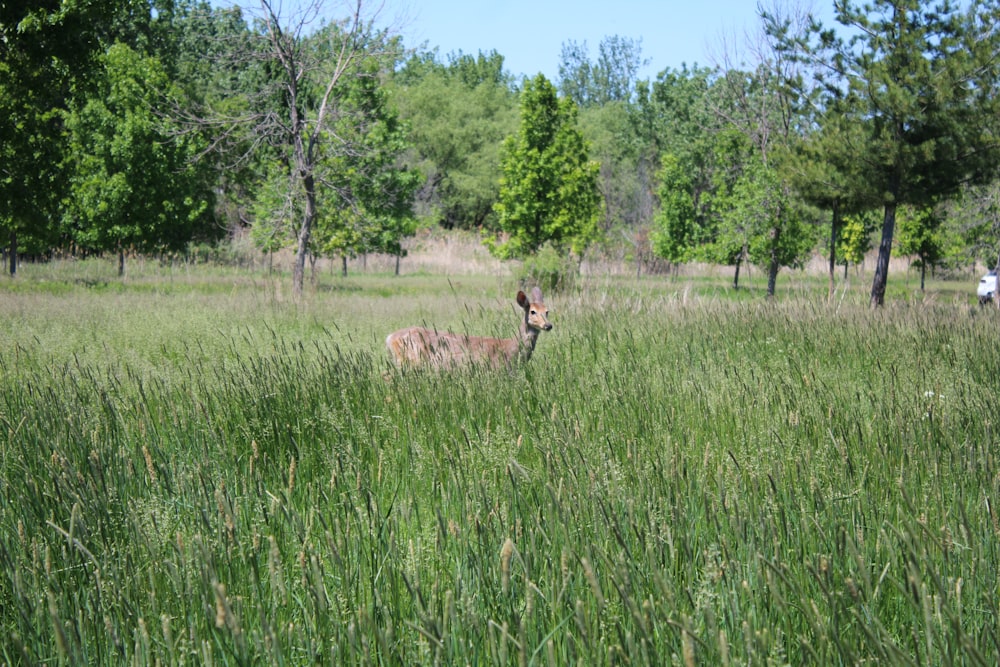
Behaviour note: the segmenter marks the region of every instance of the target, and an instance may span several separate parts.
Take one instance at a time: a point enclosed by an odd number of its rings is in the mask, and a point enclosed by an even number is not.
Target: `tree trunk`
[[[125,256],[124,249],[119,245],[118,254],[118,277],[123,279],[125,272]]]
[[[739,279],[740,271],[742,260],[742,255],[737,257],[735,267],[733,283],[733,289],[738,291],[739,287]]]
[[[401,255],[397,254],[395,258],[395,271],[394,275],[398,277],[400,274],[400,269]]]
[[[315,215],[315,195],[311,185],[312,178],[308,177],[310,184],[307,188],[306,205],[297,240],[297,245],[293,268],[293,294],[297,297],[302,296],[304,285],[305,264],[308,253],[309,241],[311,234],[312,225]]]
[[[18,243],[16,231],[10,231],[9,256],[9,273],[11,277],[16,276],[18,253]]]
[[[840,223],[839,202],[834,200],[832,208],[831,230],[830,241],[829,266],[829,283],[828,295],[831,300],[835,292],[835,276],[836,254],[836,243],[839,235]]]
[[[884,306],[884,301],[894,229],[897,205],[893,202],[885,205],[881,239],[870,298],[870,305],[874,308]]]
[[[312,228],[317,214],[317,206],[313,162],[311,158],[312,148],[311,143],[308,147],[303,144],[303,138],[300,133],[295,139],[295,165],[296,173],[300,175],[303,191],[305,195],[305,209],[297,239],[297,245],[293,269],[293,293],[297,298],[302,296],[304,285],[305,262],[308,253]]]
[[[342,277],[346,278],[348,274],[348,259],[346,255],[342,255]]]
[[[921,268],[920,285],[921,293],[925,291],[926,262],[923,260],[921,260]]]
[[[768,273],[767,290],[766,298],[771,299],[774,297],[776,289],[776,281],[779,270],[778,264],[772,260],[770,264]]]
[[[771,243],[770,258],[768,270],[767,290],[766,297],[771,300],[774,297],[776,289],[776,281],[780,266],[778,254],[778,244],[781,230],[778,226],[771,229]]]

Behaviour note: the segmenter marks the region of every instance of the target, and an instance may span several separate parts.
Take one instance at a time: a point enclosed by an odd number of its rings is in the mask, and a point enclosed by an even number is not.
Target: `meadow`
[[[235,269],[141,267],[119,282],[111,264],[94,263],[52,268],[30,267],[0,283],[0,660],[3,664],[684,665],[995,665],[1000,655],[1000,435],[997,431],[998,312],[975,306],[974,283],[888,301],[872,312],[861,284],[828,302],[822,280],[782,284],[773,303],[750,290],[732,293],[725,279],[585,278],[569,293],[546,295],[554,330],[543,333],[529,365],[509,371],[399,372],[392,368],[382,340],[392,329],[418,323],[488,335],[514,334],[516,282],[503,273],[323,276],[302,301],[291,300],[288,277]]]

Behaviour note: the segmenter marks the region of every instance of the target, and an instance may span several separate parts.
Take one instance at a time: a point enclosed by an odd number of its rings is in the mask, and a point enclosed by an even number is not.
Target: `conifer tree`
[[[906,204],[919,207],[956,193],[964,183],[989,181],[1000,163],[1000,144],[996,131],[1000,77],[1000,31],[995,29],[1000,17],[1000,6],[990,0],[972,0],[961,9],[949,0],[872,0],[860,6],[849,0],[836,0],[836,21],[847,29],[844,36],[815,24],[808,39],[784,44],[815,64],[824,109],[852,119],[862,128],[860,139],[850,147],[868,193],[883,209],[880,245],[870,297],[872,307],[883,305],[898,206]]]

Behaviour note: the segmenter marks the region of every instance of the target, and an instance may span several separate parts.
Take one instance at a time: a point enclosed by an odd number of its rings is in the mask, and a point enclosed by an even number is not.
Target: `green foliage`
[[[579,126],[588,143],[590,156],[601,165],[598,175],[598,186],[603,204],[600,226],[602,236],[606,239],[613,236],[612,231],[630,233],[637,228],[648,226],[652,206],[651,177],[645,163],[647,158],[643,144],[636,135],[631,119],[631,105],[623,102],[613,102],[598,107],[594,106],[580,109]]]
[[[978,262],[991,268],[997,267],[1000,250],[1000,180],[990,184],[965,187],[957,197],[942,203],[949,234],[956,244],[948,254],[956,265],[973,265]]]
[[[366,74],[344,79],[333,102],[339,112],[324,125],[320,138],[321,143],[343,147],[327,149],[315,162],[314,195],[319,205],[310,232],[308,249],[313,257],[354,257],[363,253],[380,252],[403,256],[402,240],[415,232],[417,222],[412,209],[414,192],[421,182],[421,174],[401,164],[400,156],[407,147],[406,128],[391,105],[388,92],[381,83],[377,59],[369,58],[361,67]],[[295,180],[289,172],[293,147],[286,146],[283,157],[264,162],[266,178],[258,189],[255,204],[255,223],[250,233],[258,247],[268,252],[295,246],[307,205],[306,193],[300,188],[288,187]],[[322,79],[311,82],[318,86]]]
[[[845,216],[838,240],[837,255],[846,263],[860,264],[864,260],[866,253],[872,248],[872,235],[877,227],[877,219],[870,212]]]
[[[581,108],[604,106],[608,104],[630,102],[634,96],[639,69],[648,62],[642,58],[641,41],[615,35],[604,37],[599,43],[597,60],[591,63],[586,42],[579,44],[574,41],[563,43],[560,57],[558,90],[562,95],[571,99]]]
[[[275,159],[269,161],[259,158],[263,180],[257,184],[253,205],[253,224],[250,229],[250,235],[256,247],[266,253],[275,252],[281,249],[293,247],[295,224],[303,213],[301,197],[289,196],[295,193],[289,191],[289,182],[291,178],[286,161]]]
[[[579,275],[579,267],[577,262],[573,257],[561,252],[550,243],[546,243],[535,253],[525,259],[518,278],[518,283],[524,287],[537,286],[541,288],[544,294],[558,294],[572,290],[576,286]]]
[[[728,224],[735,225],[735,218],[743,222],[748,230],[749,241],[748,246],[751,260],[764,266],[775,260],[780,267],[799,267],[813,246],[815,239],[803,223],[802,212],[796,209],[787,185],[783,183],[775,170],[758,163],[751,164],[734,188],[732,206],[723,213],[723,218]]]
[[[339,115],[324,127],[322,142],[348,144],[354,149],[347,152],[330,151],[317,166],[317,197],[324,201],[311,237],[311,249],[315,255],[352,257],[366,252],[383,252],[399,256],[403,255],[402,240],[415,232],[417,223],[413,213],[413,196],[422,179],[419,173],[400,164],[400,156],[407,147],[406,136],[407,128],[399,119],[378,76],[379,63],[372,57],[367,63],[368,74],[347,81],[338,99]]]
[[[964,183],[994,179],[1000,159],[1000,145],[992,136],[991,124],[998,114],[1000,74],[994,63],[1000,46],[1000,33],[994,27],[1000,15],[997,3],[975,0],[960,8],[955,4],[915,0],[903,3],[879,0],[859,6],[850,2],[837,3],[836,20],[846,28],[841,35],[814,25],[813,41],[784,41],[784,49],[796,49],[809,61],[825,65],[816,68],[823,106],[861,129],[859,141],[849,143],[850,160],[863,166],[857,183],[870,198],[878,198],[885,211],[879,254],[870,300],[876,307],[883,303],[897,207],[904,204],[921,206],[955,194]]]
[[[728,196],[716,200],[715,205],[720,217],[721,237],[724,247],[734,247],[742,243],[750,260],[768,271],[768,295],[773,296],[777,272],[783,267],[800,267],[815,246],[816,239],[803,218],[803,211],[796,204],[786,183],[782,181],[776,170],[754,159],[747,163]]]
[[[923,288],[927,269],[933,270],[944,259],[946,239],[943,228],[943,220],[935,205],[929,204],[918,208],[902,207],[898,210],[897,221],[897,241],[902,254],[916,257],[914,263],[921,271],[921,288]]]
[[[117,40],[136,43],[150,21],[150,5],[143,0],[72,2],[10,0],[4,3],[0,12],[0,166],[0,235],[5,243],[10,238],[15,253],[18,244],[28,251],[46,253],[60,242],[59,218],[62,201],[67,197],[69,179],[62,165],[71,153],[64,133],[63,118],[73,99],[84,98],[90,91],[89,82],[101,69],[95,58]]]
[[[653,250],[656,255],[674,263],[681,263],[687,260],[694,251],[695,221],[695,208],[693,200],[693,185],[690,171],[674,154],[665,154],[659,179],[660,183],[659,199],[661,207],[655,217],[656,230],[652,238]]]
[[[698,165],[701,157],[710,153],[714,133],[720,124],[713,109],[717,104],[716,72],[712,69],[696,66],[690,69],[686,65],[678,70],[668,68],[662,71],[653,82],[642,81],[638,83],[636,104],[630,109],[632,122],[636,133],[645,148],[650,152],[654,164],[660,164],[663,153],[672,153],[679,156],[692,156],[693,165]]]
[[[440,64],[432,54],[412,58],[394,78],[400,115],[408,124],[412,151],[408,161],[424,173],[425,181],[418,198],[418,211],[443,227],[464,229],[495,228],[494,204],[498,198],[499,166],[499,148],[502,140],[516,129],[516,98],[509,78],[502,70],[503,58],[495,53],[476,57],[460,54],[452,57],[447,64]]]
[[[542,74],[526,83],[522,93],[520,130],[504,141],[501,160],[500,198],[496,205],[499,229],[506,237],[501,241],[495,236],[486,240],[492,254],[501,258],[519,258],[535,253],[544,243],[550,243],[560,251],[581,254],[597,236],[600,207],[600,197],[596,181],[599,165],[588,158],[588,146],[576,125],[577,112],[575,104],[567,98],[558,98],[555,89]]]
[[[157,59],[143,55],[118,42],[102,58],[103,78],[96,83],[93,95],[72,110],[66,120],[73,160],[70,180],[72,196],[66,215],[74,238],[83,247],[101,251],[131,248],[144,252],[185,247],[197,229],[210,229],[203,220],[211,208],[211,192],[206,189],[206,180],[192,159],[205,148],[197,134],[178,134],[154,109],[163,100],[176,100],[177,96]]]
[[[914,255],[926,266],[934,266],[942,256],[942,248],[943,239],[941,232],[942,221],[933,204],[919,208],[905,207],[901,208],[897,216],[898,234],[897,239],[901,253],[905,255]]]

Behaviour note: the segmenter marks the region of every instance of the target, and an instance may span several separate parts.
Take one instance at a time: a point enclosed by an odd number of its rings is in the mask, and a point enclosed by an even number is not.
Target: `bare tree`
[[[221,128],[219,147],[238,135],[241,139],[238,160],[245,160],[256,151],[268,146],[280,150],[289,175],[285,212],[294,212],[295,255],[293,269],[293,293],[299,297],[303,291],[306,260],[310,251],[310,240],[320,211],[316,187],[322,183],[322,165],[336,159],[360,155],[366,150],[352,133],[337,132],[347,111],[348,91],[356,78],[377,76],[398,57],[399,41],[391,38],[391,28],[378,27],[382,4],[369,8],[365,0],[334,1],[314,0],[292,5],[296,9],[285,14],[282,0],[259,0],[259,5],[240,9],[251,21],[250,43],[238,51],[245,64],[255,60],[262,73],[259,90],[242,93],[247,97],[245,112],[212,121]],[[354,208],[350,193],[339,192],[343,199],[337,207]],[[343,17],[330,21],[331,14]],[[382,66],[371,67],[373,59]]]

